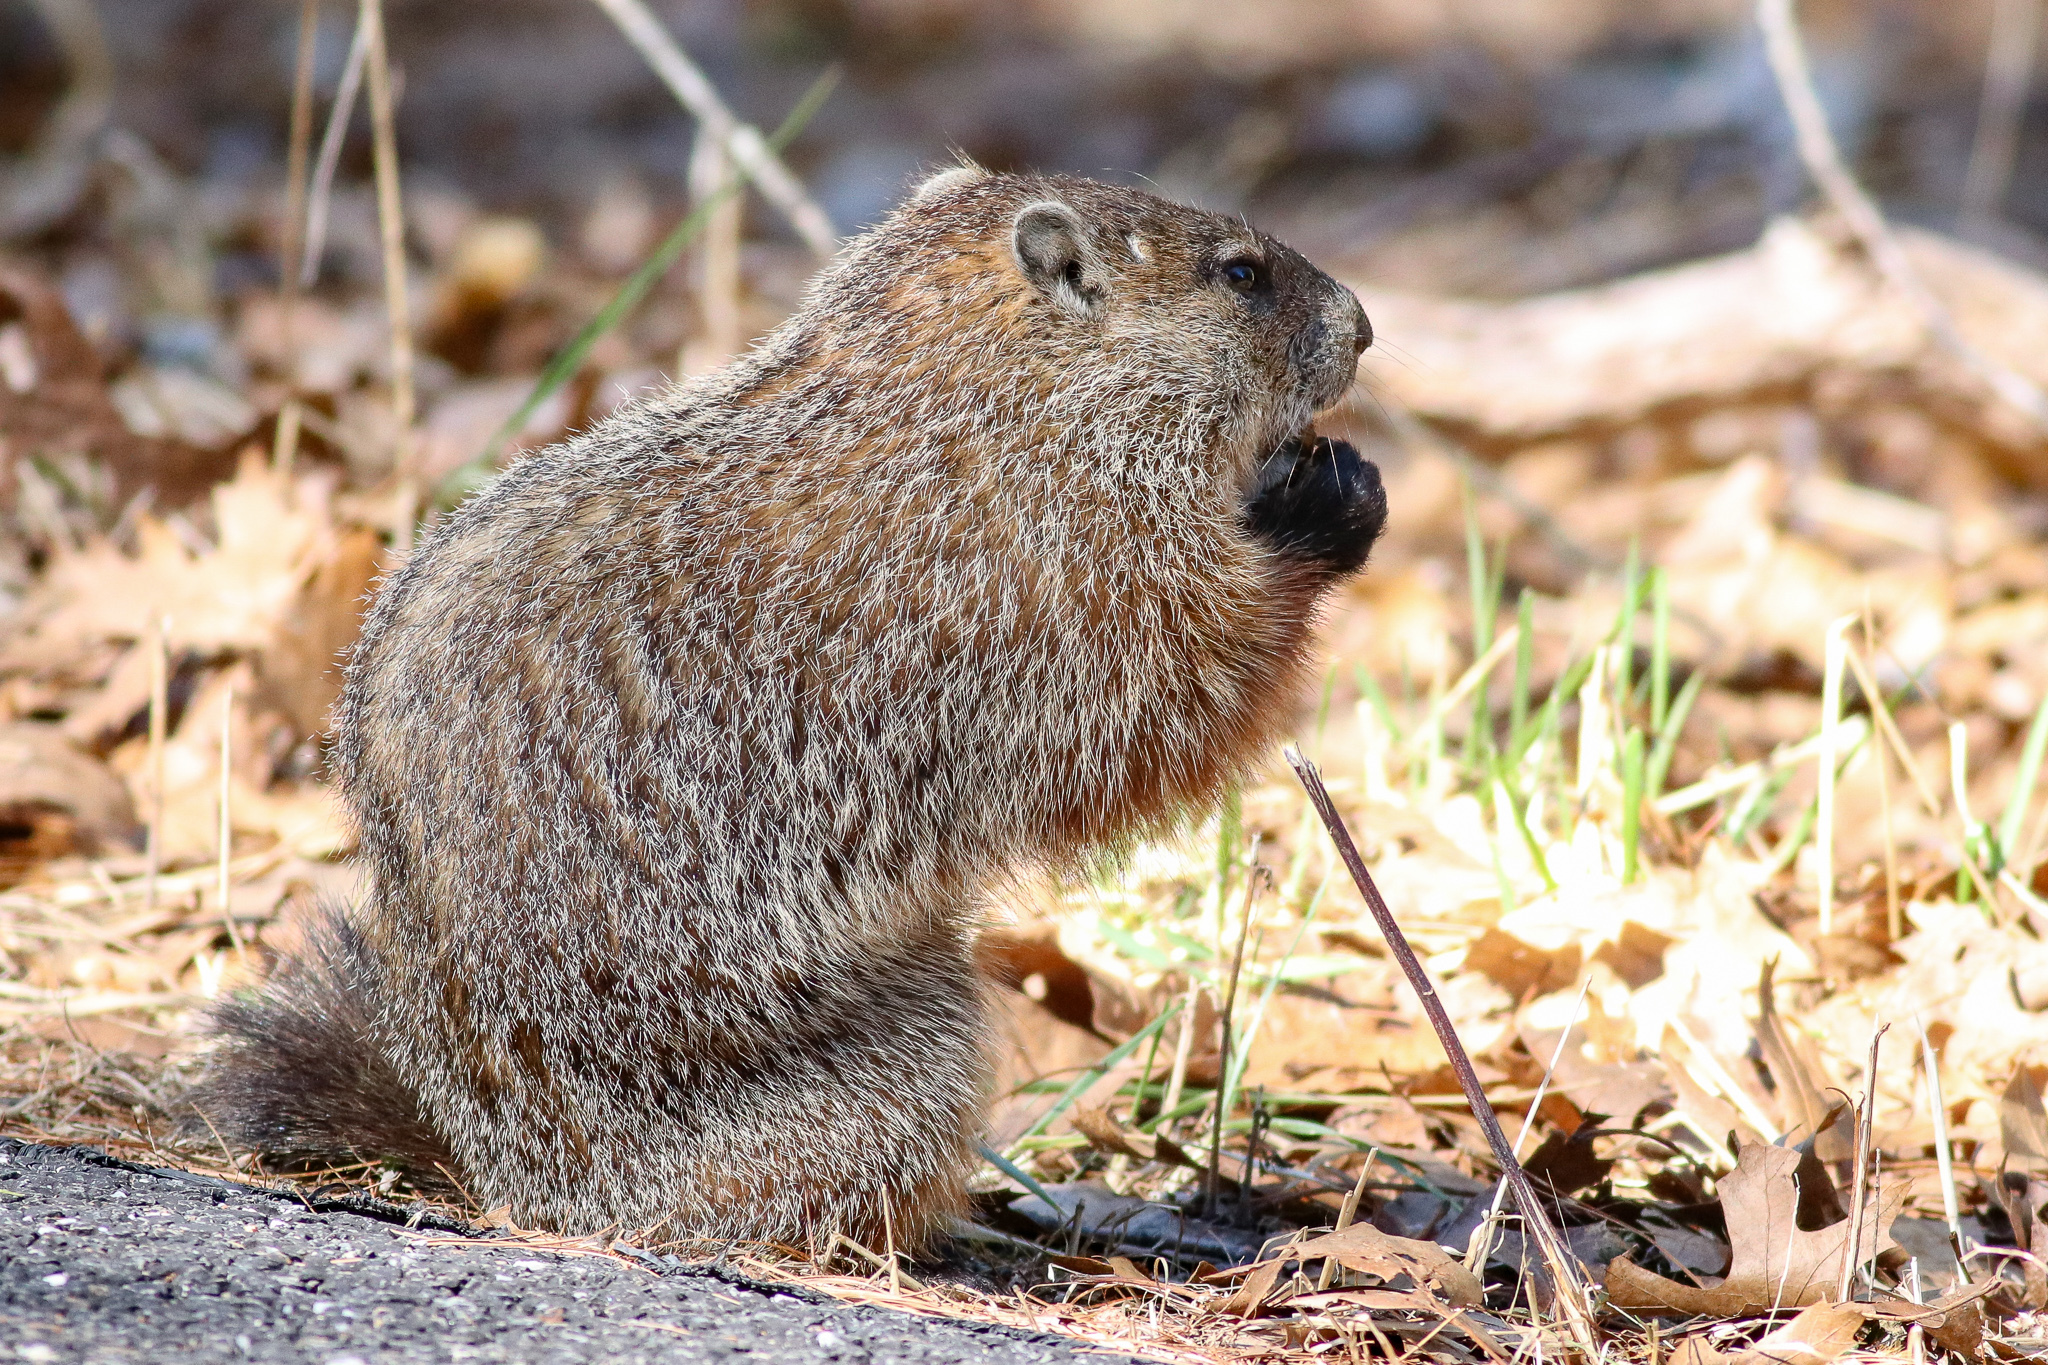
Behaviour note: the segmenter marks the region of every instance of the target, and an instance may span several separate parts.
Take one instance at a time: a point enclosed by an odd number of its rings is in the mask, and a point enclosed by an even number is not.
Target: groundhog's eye
[[[1239,258],[1224,263],[1219,270],[1223,280],[1233,290],[1242,294],[1249,294],[1260,288],[1265,283],[1265,271],[1259,263],[1247,259]]]

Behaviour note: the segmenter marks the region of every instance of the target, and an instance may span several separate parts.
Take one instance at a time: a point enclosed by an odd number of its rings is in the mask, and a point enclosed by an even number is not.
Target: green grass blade
[[[1806,804],[1795,827],[1778,845],[1765,865],[1763,875],[1767,879],[1775,876],[1791,864],[1813,833],[1818,816],[1818,802],[1815,798]]]
[[[1668,576],[1662,568],[1652,570],[1652,643],[1650,703],[1652,732],[1661,736],[1664,730],[1670,696],[1670,604]]]
[[[1319,749],[1325,731],[1337,681],[1337,666],[1333,663],[1326,673],[1320,697],[1313,730],[1313,744]]]
[[[1541,876],[1548,892],[1556,892],[1557,884],[1547,864],[1547,859],[1541,845],[1527,819],[1526,808],[1519,799],[1509,780],[1505,763],[1496,767],[1494,783],[1494,796],[1496,808],[1496,825],[1500,823],[1503,810],[1519,834],[1534,866]]]
[[[1641,814],[1645,773],[1643,732],[1631,725],[1624,742],[1622,754],[1623,799],[1622,816],[1623,867],[1622,880],[1625,885],[1634,883],[1638,875]]]
[[[1677,743],[1689,713],[1701,692],[1705,681],[1705,669],[1696,669],[1688,678],[1674,703],[1669,707],[1658,733],[1645,773],[1645,795],[1653,801],[1662,796]]]
[[[1742,844],[1769,813],[1772,806],[1793,775],[1790,766],[1761,775],[1743,790],[1731,811],[1725,826],[1731,843]]]
[[[1473,659],[1479,659],[1493,643],[1495,615],[1488,607],[1487,598],[1492,572],[1478,521],[1469,479],[1461,483],[1463,499],[1464,532],[1472,623]],[[1467,730],[1462,748],[1462,761],[1469,767],[1478,762],[1486,712],[1484,685],[1474,692],[1472,720]]]
[[[1326,875],[1322,884],[1304,912],[1300,926],[1263,988],[1254,1014],[1242,1037],[1232,1048],[1232,1065],[1226,1081],[1222,1112],[1228,1114],[1234,1105],[1252,1045],[1258,1035],[1270,1001],[1314,919],[1329,885],[1330,876]]]
[[[1228,900],[1242,836],[1242,788],[1234,782],[1226,791],[1220,812],[1215,867],[1215,906],[1217,922],[1216,944],[1220,956],[1227,941]]]
[[[1510,752],[1518,755],[1525,744],[1524,733],[1527,725],[1533,664],[1533,595],[1526,586],[1520,594],[1517,616],[1518,633],[1510,707],[1509,738]]]
[[[1080,1074],[1061,1094],[1058,1100],[1027,1129],[1012,1145],[1010,1151],[1014,1154],[1019,1150],[1018,1144],[1041,1133],[1067,1111],[1086,1089],[1129,1056],[1164,1027],[1180,1010],[1182,1002],[1176,1001],[1167,1006],[1154,1020]]]
[[[2048,749],[2048,698],[2044,698],[2032,721],[2025,739],[2012,790],[1998,828],[1997,841],[2001,864],[2010,865],[2017,852],[2025,813],[2031,805],[2044,754]]]
[[[1611,639],[1623,646],[1618,655],[1618,666],[1610,688],[1617,710],[1628,704],[1632,689],[1634,623],[1642,604],[1643,577],[1639,560],[1640,543],[1631,539],[1624,570],[1623,596]]]
[[[1390,738],[1398,739],[1401,734],[1391,702],[1384,690],[1362,665],[1355,665],[1354,670],[1354,680],[1361,694],[1372,708],[1378,720]]]
[[[1042,1185],[1008,1158],[984,1142],[979,1144],[980,1153],[990,1164],[1002,1173],[1015,1181],[1030,1193],[1041,1199],[1049,1208],[1057,1213],[1060,1207]]]

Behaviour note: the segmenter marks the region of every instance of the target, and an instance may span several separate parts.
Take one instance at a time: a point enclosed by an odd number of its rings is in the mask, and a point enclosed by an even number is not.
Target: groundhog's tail
[[[224,1041],[205,1080],[188,1095],[190,1132],[197,1138],[214,1137],[294,1163],[381,1160],[404,1168],[423,1184],[446,1184],[456,1163],[425,1117],[417,1094],[375,1038],[370,1019],[378,995],[375,956],[343,912],[327,908],[310,929],[304,948],[282,962],[261,990],[224,1000],[212,1013],[213,1031]]]

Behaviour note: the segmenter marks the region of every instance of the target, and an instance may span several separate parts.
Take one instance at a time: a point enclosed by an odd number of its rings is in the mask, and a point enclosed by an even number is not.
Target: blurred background
[[[2035,72],[2042,0],[1458,0],[489,0],[383,0],[388,73],[349,0],[0,0],[0,889],[0,1129],[125,1144],[193,1065],[202,1002],[263,970],[315,896],[350,892],[349,832],[320,774],[327,713],[365,595],[420,532],[500,466],[676,376],[710,370],[778,322],[831,249],[952,158],[1118,180],[1252,219],[1359,290],[1380,338],[1329,424],[1385,468],[1393,516],[1370,571],[1331,604],[1325,691],[1301,724],[1502,1107],[1530,1112],[1547,1057],[1562,1079],[1538,1116],[1560,1142],[1600,1114],[1671,1139],[1604,1136],[1573,1235],[1596,1271],[1659,1206],[1662,1266],[1718,1274],[1729,1229],[1673,1155],[1726,1173],[1727,1138],[1812,1137],[1835,1092],[1868,1097],[1887,1169],[1910,1177],[1920,1285],[1959,1282],[1948,1234],[2014,1249],[2048,1245],[2048,806],[2048,107]],[[1388,1233],[1463,1239],[1491,1159],[1352,891],[1277,762],[1190,833],[1082,886],[1026,894],[990,948],[1017,1031],[994,1133],[1046,1188],[1168,1198],[1187,1177],[1117,1125],[1201,1146],[1210,1113],[1312,1186],[1322,1205],[1260,1216],[1324,1221],[1372,1145],[1429,1181],[1376,1185],[1360,1211]],[[733,198],[728,143],[708,97],[763,135],[793,119],[779,175]],[[1259,1013],[1224,1047],[1215,1021],[1245,940]],[[1920,1018],[1928,1033],[1900,1044],[1868,1075],[1872,1024]],[[1128,1051],[1149,1027],[1175,1062],[1170,1094]],[[1089,1131],[1046,1106],[1078,1076],[1088,1080]],[[1069,1221],[1002,1186],[1014,1229]],[[2022,1285],[2040,1328],[2048,1280]],[[1218,1264],[1256,1251],[1217,1234]]]
[[[917,173],[962,152],[991,167],[1066,171],[1157,186],[1161,193],[1252,216],[1348,276],[1401,287],[1510,298],[1741,246],[1802,199],[1806,185],[1749,6],[1741,0],[1136,0],[1028,0],[999,6],[963,0],[660,0],[653,7],[743,118],[772,129],[828,63],[845,74],[787,156],[839,231],[854,231],[882,214]],[[0,143],[19,193],[25,160],[52,141],[118,131],[114,150],[66,188],[9,208],[4,229],[13,248],[44,253],[107,347],[135,346],[164,313],[197,313],[274,282],[297,36],[297,6],[277,0],[8,0],[0,6]],[[387,10],[413,250],[421,266],[440,262],[474,213],[517,213],[540,225],[559,268],[617,273],[687,204],[693,122],[598,8],[581,0],[499,0],[487,6],[392,0]],[[1817,0],[1800,8],[1818,91],[1836,135],[1867,184],[1899,219],[1948,226],[1963,216],[1994,1]],[[366,112],[342,150],[323,278],[331,288],[377,275]],[[1973,216],[2008,249],[2031,256],[2048,221],[2048,122],[2022,116],[2006,186]],[[212,268],[178,284],[130,279],[108,227],[150,213],[184,219]],[[787,226],[757,205],[748,211],[748,283],[771,311],[804,268]],[[334,0],[319,7],[312,80],[323,105],[341,84],[356,7]],[[93,106],[57,112],[68,94]]]

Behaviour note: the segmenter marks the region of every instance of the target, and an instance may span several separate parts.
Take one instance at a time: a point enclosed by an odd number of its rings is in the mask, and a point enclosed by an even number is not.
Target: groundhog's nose
[[[1355,317],[1355,332],[1354,341],[1355,351],[1361,354],[1372,345],[1374,334],[1371,322],[1357,298],[1347,290],[1351,301]]]

